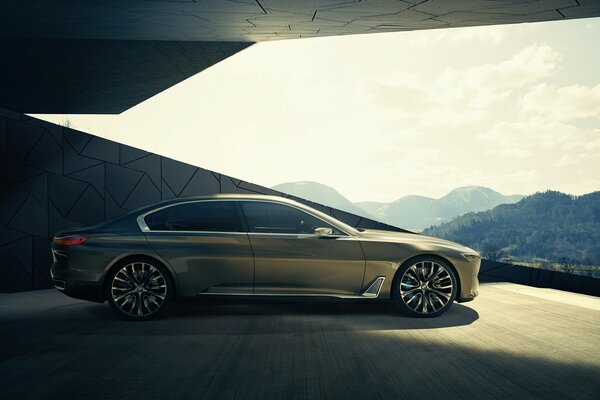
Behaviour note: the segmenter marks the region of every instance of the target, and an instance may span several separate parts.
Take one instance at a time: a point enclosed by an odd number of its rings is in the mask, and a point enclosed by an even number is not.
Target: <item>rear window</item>
[[[144,219],[150,230],[163,231],[202,231],[235,232],[243,232],[240,216],[235,202],[227,201],[204,201],[202,202],[186,203],[165,208],[148,215]]]

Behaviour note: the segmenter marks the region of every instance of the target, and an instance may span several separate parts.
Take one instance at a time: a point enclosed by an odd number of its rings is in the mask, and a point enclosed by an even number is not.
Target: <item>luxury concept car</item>
[[[57,289],[72,297],[101,302],[107,300],[116,312],[127,319],[144,320],[158,315],[171,300],[188,297],[222,295],[273,296],[328,296],[340,298],[391,299],[406,315],[418,317],[434,317],[447,311],[455,301],[462,302],[472,300],[478,293],[478,274],[481,258],[474,250],[452,242],[413,233],[356,229],[326,214],[294,201],[279,197],[259,195],[215,195],[202,197],[172,199],[134,211],[98,225],[59,233],[54,237],[52,248],[54,262],[51,268],[53,283]]]

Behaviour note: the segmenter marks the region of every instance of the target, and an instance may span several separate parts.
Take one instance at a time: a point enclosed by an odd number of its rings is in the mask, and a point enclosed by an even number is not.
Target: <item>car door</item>
[[[276,202],[247,200],[240,202],[254,255],[255,265],[255,294],[320,295],[360,295],[365,269],[365,259],[359,243],[356,239],[317,217],[293,206]],[[314,228],[331,228],[334,234],[326,237],[314,235]]]
[[[147,214],[143,217],[147,228],[144,233],[150,246],[171,265],[177,275],[179,283],[179,296],[193,296],[200,293],[209,294],[253,294],[254,264],[248,237],[243,228],[239,208],[234,201],[216,200],[203,200],[176,204]]]

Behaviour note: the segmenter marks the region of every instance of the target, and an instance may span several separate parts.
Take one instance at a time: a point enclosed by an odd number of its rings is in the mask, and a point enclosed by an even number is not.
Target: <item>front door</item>
[[[318,295],[358,295],[361,291],[365,269],[365,259],[360,245],[357,240],[313,215],[292,206],[274,202],[249,200],[239,202],[244,213],[255,262],[255,294]],[[315,228],[331,228],[334,235],[324,236],[314,235]]]

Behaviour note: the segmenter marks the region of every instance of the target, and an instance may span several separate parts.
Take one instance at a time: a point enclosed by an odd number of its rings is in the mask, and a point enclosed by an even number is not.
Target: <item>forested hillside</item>
[[[565,258],[584,264],[600,265],[600,191],[580,196],[573,196],[553,191],[549,191],[529,196],[514,204],[500,205],[489,211],[467,214],[444,224],[426,229],[423,234],[445,238],[456,241],[478,250],[490,258],[495,259],[505,256],[522,259],[537,258],[557,261]]]

